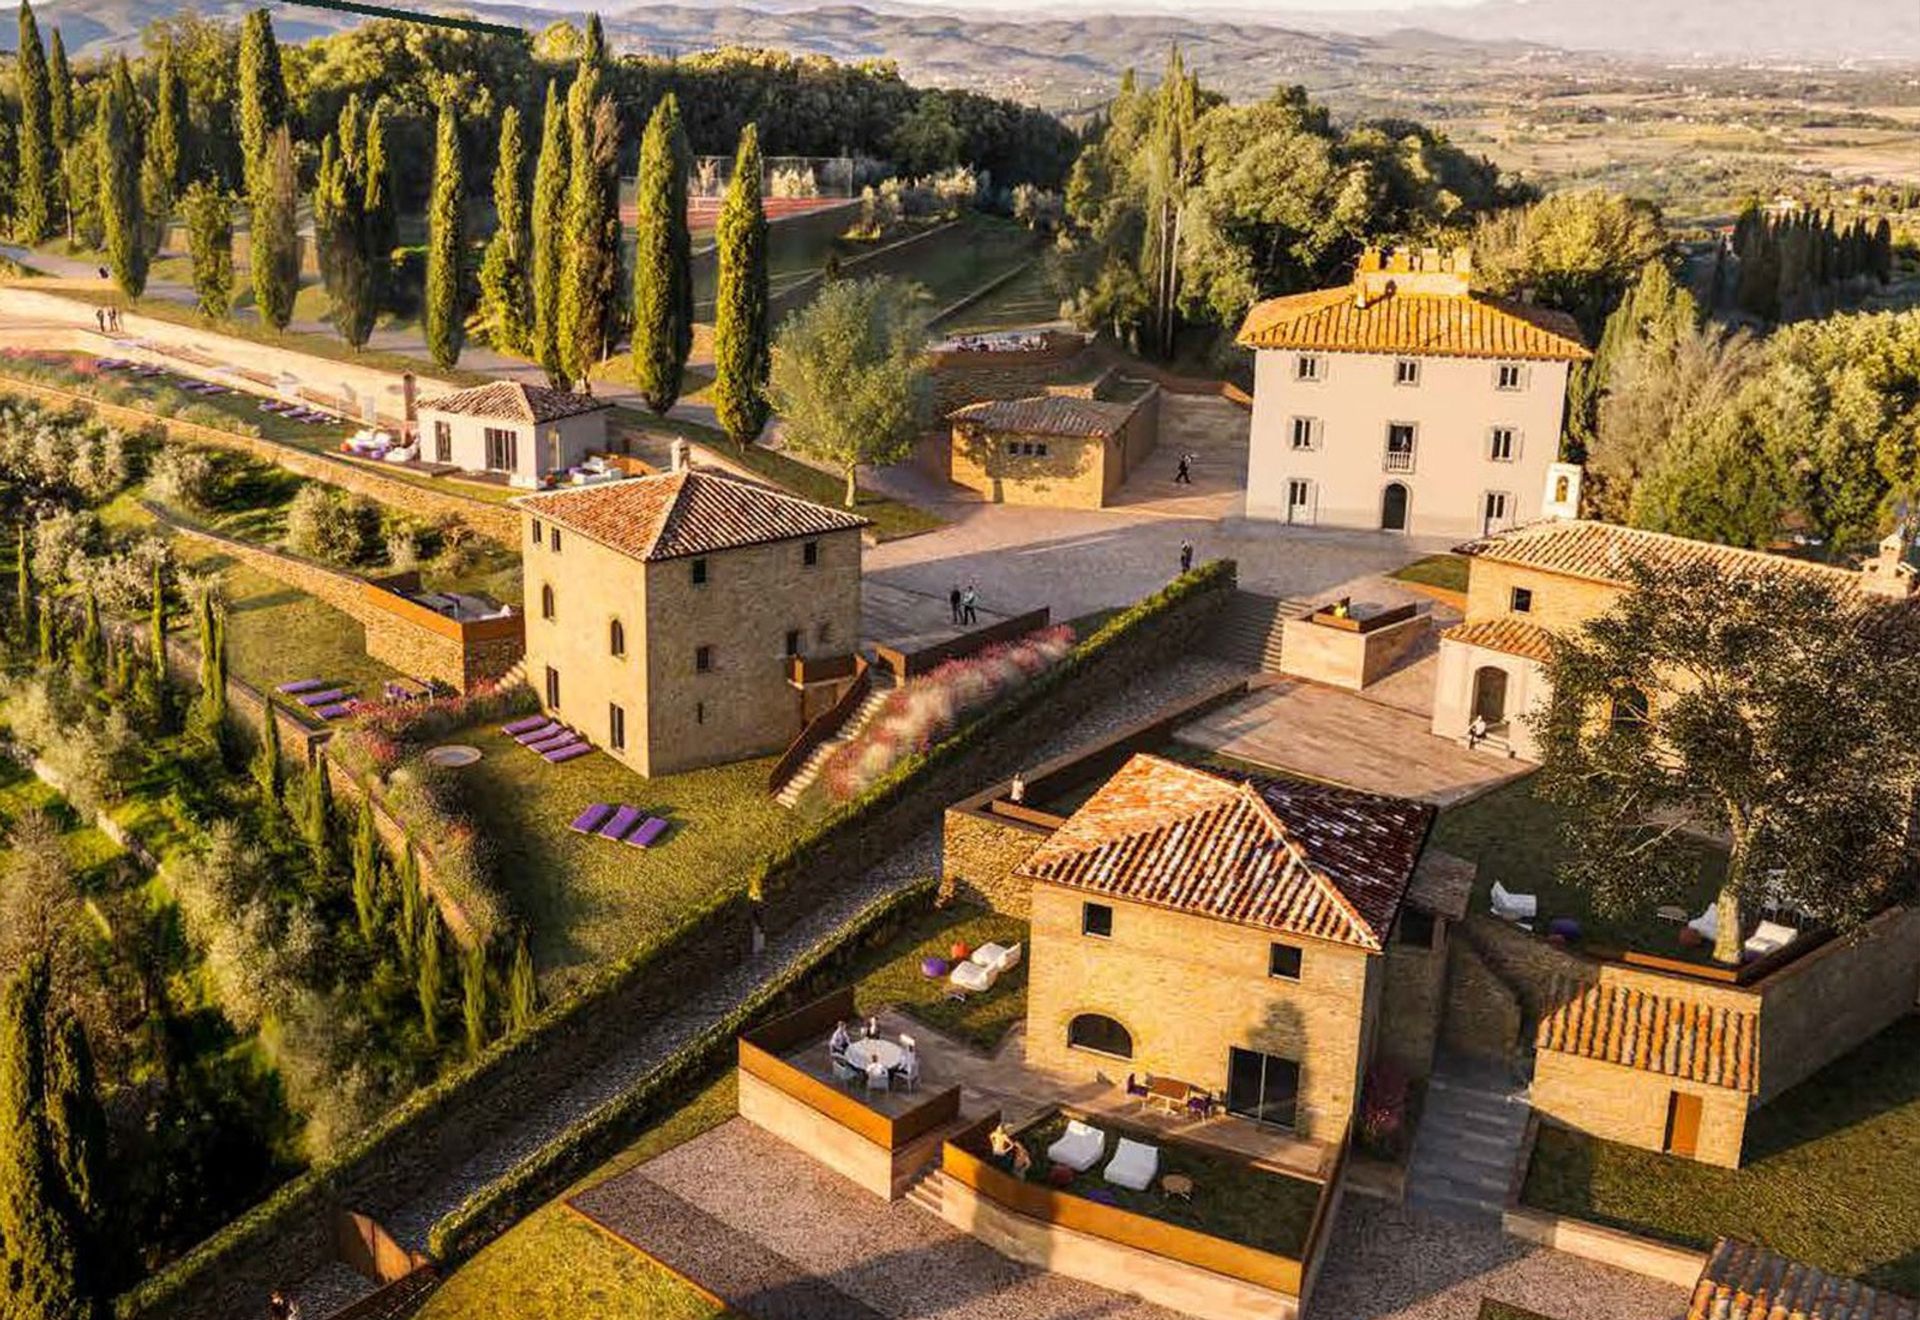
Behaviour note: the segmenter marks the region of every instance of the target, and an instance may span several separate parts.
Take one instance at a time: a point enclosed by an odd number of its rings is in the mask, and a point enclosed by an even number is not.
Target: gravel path
[[[762,956],[723,969],[695,995],[665,1015],[642,1024],[596,1066],[583,1072],[568,1089],[539,1107],[415,1199],[388,1217],[386,1227],[403,1246],[423,1251],[430,1226],[466,1197],[628,1088],[692,1038],[729,1014],[764,982],[788,968],[815,943],[878,898],[940,869],[941,825],[937,820],[896,854],[832,892],[794,926],[770,938]],[[1204,657],[1188,657],[1171,666],[1144,674],[1123,696],[1098,707],[1059,731],[1033,759],[1044,759],[1103,736],[1174,701],[1207,688],[1245,669]],[[350,1272],[334,1267],[315,1272],[298,1290],[304,1313],[321,1318],[357,1296]]]

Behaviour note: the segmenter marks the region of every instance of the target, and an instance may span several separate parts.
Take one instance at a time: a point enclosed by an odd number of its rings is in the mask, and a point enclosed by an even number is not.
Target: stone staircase
[[[525,659],[518,660],[506,671],[502,674],[497,684],[498,688],[504,691],[514,687],[527,684],[529,680]]]
[[[1204,645],[1209,654],[1268,672],[1281,673],[1283,624],[1286,619],[1302,614],[1311,608],[1311,602],[1295,598],[1281,598],[1236,590],[1207,634]]]
[[[1406,1199],[1408,1206],[1427,1214],[1495,1227],[1499,1226],[1530,1112],[1525,1086],[1515,1082],[1503,1066],[1443,1057],[1430,1080],[1408,1169]]]
[[[873,718],[895,685],[890,671],[877,666],[869,670],[871,688],[865,700],[853,713],[835,736],[821,743],[774,797],[780,804],[788,808],[794,807],[804,792],[820,774],[826,762],[838,748],[857,736]]]
[[[944,1176],[937,1159],[921,1170],[910,1185],[903,1199],[928,1212],[936,1218],[943,1218]]]

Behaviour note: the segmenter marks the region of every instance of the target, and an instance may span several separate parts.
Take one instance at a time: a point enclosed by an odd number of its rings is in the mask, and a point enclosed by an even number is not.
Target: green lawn
[[[1911,1016],[1758,1111],[1748,1122],[1745,1168],[1730,1171],[1543,1126],[1522,1196],[1529,1205],[1704,1248],[1720,1234],[1752,1240],[1800,1261],[1910,1295],[1920,1295],[1920,1114],[1920,1016]]]
[[[1432,835],[1435,846],[1480,864],[1470,911],[1487,912],[1492,884],[1499,880],[1508,890],[1538,894],[1540,911],[1535,926],[1541,931],[1552,918],[1567,915],[1580,921],[1585,942],[1600,951],[1634,950],[1666,957],[1711,963],[1711,948],[1685,949],[1678,942],[1679,924],[1663,922],[1653,914],[1663,903],[1672,903],[1697,916],[1712,901],[1725,870],[1725,854],[1703,844],[1699,848],[1700,867],[1697,880],[1687,888],[1657,898],[1629,913],[1606,913],[1595,908],[1590,892],[1560,882],[1557,874],[1565,856],[1561,810],[1535,797],[1529,777],[1442,812]]]
[[[418,1313],[418,1320],[570,1320],[590,1316],[701,1320],[725,1314],[705,1297],[623,1241],[565,1207],[564,1195],[535,1212],[461,1266]],[[657,1156],[731,1118],[736,1111],[736,1075],[730,1070],[566,1194],[571,1195]]]
[[[1469,560],[1463,556],[1451,554],[1435,554],[1421,558],[1390,573],[1389,577],[1454,592],[1465,592],[1468,584]]]
[[[1045,259],[1036,258],[1016,276],[979,301],[963,309],[939,326],[939,332],[956,334],[1010,329],[1056,321],[1060,318],[1060,297],[1047,286]]]
[[[864,1014],[886,1007],[896,1008],[984,1051],[996,1049],[1008,1030],[1025,1015],[1027,966],[1026,957],[987,993],[949,1001],[947,980],[928,978],[921,972],[922,959],[934,955],[947,958],[954,943],[963,942],[973,949],[990,942],[1008,946],[1028,942],[1027,922],[971,905],[958,903],[921,914],[887,944],[871,951],[857,963],[854,972],[857,1010]]]
[[[1162,1142],[1159,1174],[1183,1174],[1193,1179],[1195,1189],[1190,1202],[1164,1197],[1156,1185],[1138,1193],[1103,1181],[1096,1172],[1114,1154],[1120,1134],[1108,1131],[1106,1149],[1095,1169],[1078,1176],[1067,1192],[1078,1195],[1099,1187],[1122,1209],[1261,1250],[1295,1258],[1303,1248],[1322,1189],[1320,1184],[1274,1172],[1257,1170],[1241,1162]],[[1046,1164],[1045,1150],[1065,1133],[1067,1117],[1057,1114],[1015,1134],[1034,1156],[1036,1177]]]
[[[74,811],[58,793],[35,777],[30,771],[8,758],[0,758],[0,875],[5,872],[9,851],[8,834],[13,824],[23,813],[36,808],[45,812],[60,825],[62,845],[76,874],[84,875],[106,865],[124,851],[96,827],[82,824]]]
[[[465,730],[447,740],[478,746],[484,759],[463,773],[471,812],[496,849],[498,881],[516,910],[528,920],[546,995],[560,995],[591,969],[648,943],[712,895],[740,885],[752,861],[793,836],[799,822],[766,793],[767,760],[755,760],[675,775],[643,778],[601,752],[553,766],[488,725]],[[669,821],[672,827],[657,845],[645,850],[569,830],[569,824],[585,806],[593,803],[630,804]]]

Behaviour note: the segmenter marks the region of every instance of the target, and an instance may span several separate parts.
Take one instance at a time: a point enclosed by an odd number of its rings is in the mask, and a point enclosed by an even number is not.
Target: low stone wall
[[[956,898],[985,905],[992,910],[1025,920],[1030,913],[1031,883],[1014,872],[1052,833],[1038,826],[955,806],[945,812],[943,838],[942,902]]]
[[[1663,1243],[1602,1226],[1525,1207],[1508,1207],[1503,1216],[1503,1230],[1518,1238],[1565,1253],[1629,1271],[1691,1291],[1708,1260],[1704,1252]]]
[[[1286,674],[1358,692],[1378,681],[1430,634],[1432,623],[1430,614],[1420,613],[1410,618],[1369,631],[1350,631],[1315,622],[1311,617],[1284,620],[1281,666]]]
[[[1437,933],[1439,948],[1422,948],[1396,941],[1387,947],[1377,1052],[1417,1079],[1430,1075],[1447,996],[1448,965],[1452,941]],[[1436,919],[1436,931],[1444,932],[1448,922]]]
[[[1455,938],[1449,941],[1446,1000],[1439,1033],[1441,1041],[1450,1051],[1478,1058],[1508,1061],[1519,1053],[1524,1014],[1518,998],[1510,986],[1499,977],[1466,939]]]
[[[1760,1096],[1763,1103],[1816,1072],[1914,1010],[1920,994],[1920,908],[1902,907],[1885,912],[1855,931],[1836,937],[1760,981]]]

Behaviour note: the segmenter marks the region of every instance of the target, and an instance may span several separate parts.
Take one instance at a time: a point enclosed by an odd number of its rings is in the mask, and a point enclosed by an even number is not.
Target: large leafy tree
[[[268,11],[263,8],[250,11],[243,20],[238,60],[238,128],[242,165],[250,193],[256,189],[259,178],[275,168],[272,158],[274,135],[288,120],[288,99],[280,52]]]
[[[18,227],[26,242],[34,243],[50,234],[59,185],[56,174],[49,69],[30,0],[21,0],[16,65],[16,85],[20,104],[18,142]]]
[[[693,302],[690,235],[687,213],[690,155],[676,97],[670,93],[657,104],[642,140],[637,181],[637,215],[633,277],[634,307],[632,345],[635,379],[652,411],[663,414],[678,400],[693,333]]]
[[[767,387],[771,368],[771,350],[767,226],[762,195],[762,161],[756,127],[750,123],[742,132],[736,154],[734,169],[716,226],[717,283],[713,344],[715,371],[713,397],[717,420],[734,442],[743,446],[757,438],[768,417]]]
[[[496,228],[487,246],[480,274],[482,309],[495,346],[514,353],[527,353],[533,340],[533,296],[530,267],[532,245],[527,189],[527,153],[519,109],[509,105],[502,115],[498,156],[493,182]]]
[[[279,331],[290,321],[298,285],[298,252],[296,227],[297,189],[293,148],[289,131],[284,124],[275,130],[268,146],[266,167],[255,173],[250,198],[250,267],[256,307],[263,323]]]
[[[568,98],[570,176],[566,196],[558,309],[558,352],[564,377],[590,386],[590,371],[609,349],[618,312],[620,233],[617,174],[618,122],[612,98],[605,93],[601,69],[589,58],[584,59]]]
[[[839,467],[845,475],[845,506],[855,505],[857,469],[863,464],[888,464],[906,457],[930,414],[931,378],[925,349],[927,321],[916,287],[892,278],[835,281],[782,326],[770,386],[771,400],[783,418],[785,442],[801,454]]]
[[[1590,338],[1598,335],[1608,315],[1647,264],[1665,251],[1666,235],[1658,210],[1649,203],[1599,189],[1556,193],[1528,207],[1510,209],[1482,220],[1473,241],[1476,282],[1494,292],[1512,296],[1528,295],[1575,316]]]
[[[555,388],[565,388],[568,382],[559,348],[559,298],[564,257],[564,210],[570,175],[570,137],[565,109],[555,79],[547,83],[541,146],[536,167],[531,225],[532,254],[533,354]]]
[[[428,215],[429,234],[425,297],[425,329],[427,345],[434,362],[443,368],[455,365],[461,352],[465,315],[462,270],[465,253],[464,186],[460,138],[452,105],[442,105],[437,132],[433,184]]]
[[[1737,575],[1698,562],[1672,570],[1629,564],[1627,591],[1610,611],[1556,642],[1547,670],[1553,696],[1537,722],[1544,754],[1540,790],[1567,810],[1568,880],[1591,890],[1602,911],[1627,911],[1662,902],[1697,878],[1699,837],[1726,841],[1728,865],[1718,900],[1717,960],[1737,963],[1742,951],[1742,909],[1766,898],[1842,928],[1864,919],[1909,888],[1914,784],[1920,772],[1920,635],[1912,609],[1844,597],[1835,581],[1760,566]]]
[[[99,183],[108,260],[116,283],[128,297],[137,299],[145,290],[150,252],[141,197],[142,133],[137,99],[126,58],[121,56],[114,68],[96,125],[102,174]]]

